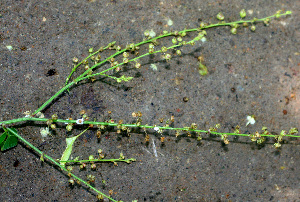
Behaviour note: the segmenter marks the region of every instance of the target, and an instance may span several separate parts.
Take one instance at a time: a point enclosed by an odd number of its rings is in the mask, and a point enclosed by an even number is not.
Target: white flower
[[[83,124],[84,120],[83,118],[81,119],[76,120],[76,124]]]
[[[159,127],[155,126],[154,129],[154,130],[158,132],[159,131]]]
[[[42,138],[43,138],[47,137],[50,133],[48,126],[47,128],[41,128],[40,131]]]
[[[153,38],[157,35],[156,34],[153,30],[152,28],[149,33],[151,38]]]
[[[246,126],[248,126],[249,124],[253,124],[251,125],[255,124],[255,120],[254,115],[250,116],[247,116],[247,121]]]
[[[25,116],[25,118],[27,118],[31,117],[31,111],[26,111],[23,113]]]

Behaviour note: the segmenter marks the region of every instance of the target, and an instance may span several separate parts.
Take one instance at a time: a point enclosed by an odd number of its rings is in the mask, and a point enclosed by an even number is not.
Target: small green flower
[[[219,12],[216,17],[217,17],[217,19],[222,21],[222,19],[223,21],[225,17],[224,16],[221,12]]]
[[[245,9],[242,9],[240,12],[240,16],[241,18],[245,18],[246,17],[246,13]]]

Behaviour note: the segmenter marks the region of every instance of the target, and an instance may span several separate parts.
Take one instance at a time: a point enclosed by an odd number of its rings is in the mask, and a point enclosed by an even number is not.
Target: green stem
[[[31,115],[35,115],[36,114],[42,110],[56,98],[61,94],[67,89],[71,87],[71,86],[75,84],[75,82],[73,81],[62,88],[49,99],[41,106]]]
[[[62,93],[70,87],[78,82],[91,77],[103,74],[106,72],[115,68],[123,63],[120,64],[111,68],[105,70],[99,73],[87,76],[86,75],[92,70],[108,61],[112,58],[126,51],[127,51],[127,49],[123,49],[108,57],[104,60],[94,65],[89,69],[72,81],[71,83],[67,84],[68,80],[79,65],[76,66],[75,70],[73,69],[71,73],[67,79],[66,85],[61,89],[53,96],[48,100],[39,108],[32,114],[34,115],[42,110],[50,103]],[[233,22],[225,23],[219,23],[206,26],[200,29],[202,30],[214,27],[221,26],[229,26],[233,24],[240,24],[246,22],[256,22],[263,21],[269,18],[279,17],[290,14],[290,12],[285,12],[287,13],[279,14],[275,14],[271,16],[259,19],[253,20],[242,20]],[[135,46],[139,46],[144,44],[149,43],[158,39],[169,36],[174,35],[174,33],[166,33],[168,34],[161,35],[151,39],[135,44]],[[196,28],[192,29],[186,29],[179,32],[178,33],[199,31],[199,28]],[[139,59],[137,58],[145,57],[151,53],[147,53],[143,55],[133,59],[129,61],[133,61]],[[99,52],[100,51],[96,51],[95,53],[89,55],[86,59],[87,59],[95,54]],[[168,48],[168,49],[173,47],[179,46],[179,44],[174,46]],[[110,47],[110,45],[109,45],[104,48],[106,49]],[[157,53],[162,51],[157,51],[151,54]],[[80,63],[81,64],[84,60]]]
[[[40,155],[47,159],[57,166],[61,168],[61,169],[65,171],[74,178],[87,186],[91,189],[109,199],[115,202],[118,202],[110,197],[111,196],[106,195],[92,186],[88,183],[75,175],[67,170],[66,168],[62,166],[52,158],[49,156],[45,154],[26,140],[21,136],[19,135],[11,129],[10,128],[6,128],[9,132],[13,134],[19,139],[22,141],[31,148],[35,151]]]
[[[128,159],[101,159],[85,160],[75,160],[61,161],[59,162],[73,163],[77,163],[92,162],[123,162],[136,161],[136,159],[132,158]]]
[[[205,130],[186,128],[178,128],[159,126],[144,125],[130,124],[123,124],[104,122],[88,121],[84,121],[83,125],[84,124],[88,124],[97,125],[110,126],[114,127],[121,126],[133,128],[143,128],[152,129],[156,127],[159,129],[164,130],[169,130],[186,131],[193,132],[208,133],[217,135],[221,136],[224,135],[228,135],[235,136],[233,135],[240,136],[248,136],[252,134],[247,134],[227,133],[216,132]],[[0,126],[1,125],[16,123],[24,121],[37,121],[46,122],[50,119],[43,118],[27,117],[23,117],[25,118],[14,119],[0,122]],[[56,119],[58,120],[53,120],[53,122],[66,123],[71,123],[76,124],[76,120],[72,120]],[[291,137],[300,138],[300,136],[298,135],[292,135],[288,134],[284,136],[287,137]],[[274,135],[268,134],[270,135],[259,134],[262,136],[272,137],[276,137],[278,135]]]

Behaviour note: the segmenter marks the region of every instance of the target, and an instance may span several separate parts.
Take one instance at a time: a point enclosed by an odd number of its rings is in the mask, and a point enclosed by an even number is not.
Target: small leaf
[[[66,138],[66,140],[67,146],[64,152],[63,153],[62,158],[61,156],[61,161],[67,161],[69,158],[72,152],[73,142],[74,144],[75,140],[81,135],[77,135],[77,136],[69,138]],[[59,163],[63,166],[65,166],[66,163],[64,162]]]
[[[1,134],[0,139],[0,146],[2,144],[7,137],[7,133],[5,130],[5,132]]]
[[[12,133],[8,130],[4,129],[5,131],[0,137],[0,143],[1,151],[4,151],[11,148],[16,146],[18,142],[18,138]],[[14,128],[9,129],[12,130],[16,133],[17,133],[17,130]]]
[[[8,131],[8,133],[7,138],[3,144],[2,146],[1,144],[1,151],[4,151],[11,148],[16,146],[18,143],[18,138]],[[12,129],[13,131],[17,133],[17,130],[13,128]],[[2,138],[3,133],[1,136]]]
[[[72,152],[72,148],[75,141],[75,140],[85,132],[89,129],[88,128],[86,129],[78,135],[73,137],[67,138],[66,139],[67,146],[64,152],[63,153],[62,158],[61,156],[61,161],[68,161],[70,156]],[[60,162],[60,163],[64,168],[66,163],[66,162]]]

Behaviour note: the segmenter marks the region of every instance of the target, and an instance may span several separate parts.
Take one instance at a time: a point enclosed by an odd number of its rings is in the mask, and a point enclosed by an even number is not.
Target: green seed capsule
[[[221,12],[219,12],[216,17],[217,17],[217,19],[222,21],[222,19],[223,21],[225,17],[224,16]]]
[[[245,18],[246,17],[246,13],[245,9],[242,9],[240,12],[240,16],[241,18]]]
[[[231,32],[232,34],[236,34],[237,32],[237,28],[233,27],[231,30]]]

